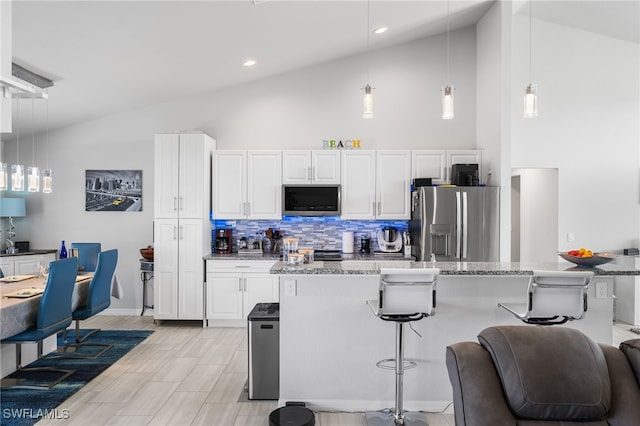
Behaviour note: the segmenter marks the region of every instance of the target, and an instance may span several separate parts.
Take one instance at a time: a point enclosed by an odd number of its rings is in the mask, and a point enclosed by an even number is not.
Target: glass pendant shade
[[[43,169],[42,182],[43,187],[41,192],[46,193],[51,193],[52,191],[52,170],[50,169],[45,169],[44,171]]]
[[[7,190],[7,181],[8,183],[7,165],[6,163],[0,163],[0,190]]]
[[[367,84],[364,89],[363,110],[363,118],[373,118],[373,105],[372,90],[371,85]]]
[[[12,182],[12,191],[24,191],[24,166],[17,164],[12,164],[11,168]]]
[[[442,119],[454,119],[454,90],[453,86],[446,85],[442,90]]]
[[[40,188],[40,177],[39,168],[36,166],[30,166],[27,170],[27,188],[28,192],[39,192]]]
[[[537,90],[533,85],[529,84],[525,90],[524,101],[524,117],[527,118],[535,117],[538,115],[537,98]]]

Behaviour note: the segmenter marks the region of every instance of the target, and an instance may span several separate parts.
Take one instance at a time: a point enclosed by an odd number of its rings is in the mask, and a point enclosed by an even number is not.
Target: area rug
[[[50,419],[64,419],[69,414],[55,408],[122,357],[152,334],[154,330],[102,330],[88,338],[85,343],[103,343],[115,345],[111,349],[96,359],[79,359],[75,358],[61,359],[44,358],[31,363],[27,367],[52,367],[66,369],[76,369],[75,373],[59,384],[49,390],[11,389],[1,389],[0,394],[0,424],[10,426],[25,426],[32,425],[43,418]],[[12,378],[30,377],[24,384],[46,382],[51,378],[50,373],[40,372],[23,373],[15,372],[7,377]],[[76,354],[93,353],[102,349],[98,347],[79,348]],[[62,338],[58,337],[58,347],[63,345]],[[73,341],[73,333],[69,333],[69,341]],[[61,373],[56,373],[58,378]]]

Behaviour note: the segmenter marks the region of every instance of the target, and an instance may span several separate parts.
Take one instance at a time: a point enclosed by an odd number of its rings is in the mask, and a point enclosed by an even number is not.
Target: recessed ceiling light
[[[252,66],[256,65],[257,61],[252,59],[248,59],[250,60],[246,60],[243,64],[244,67],[254,67]]]
[[[388,31],[388,27],[380,27],[374,30],[374,34],[378,35],[381,34],[386,33],[384,32]]]

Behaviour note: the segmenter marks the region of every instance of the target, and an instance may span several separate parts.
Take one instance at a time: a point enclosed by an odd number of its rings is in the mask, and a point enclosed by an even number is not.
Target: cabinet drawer
[[[270,269],[276,262],[272,260],[222,260],[206,260],[206,269],[208,273],[227,272],[269,273]]]

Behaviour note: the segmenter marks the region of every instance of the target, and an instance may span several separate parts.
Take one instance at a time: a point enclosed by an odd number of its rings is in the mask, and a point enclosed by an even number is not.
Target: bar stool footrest
[[[384,359],[382,360],[381,360],[376,363],[376,367],[383,369],[394,370],[396,369],[396,360],[394,359]],[[410,368],[415,368],[417,365],[414,361],[404,360],[403,365],[404,365],[403,370],[412,369]]]

